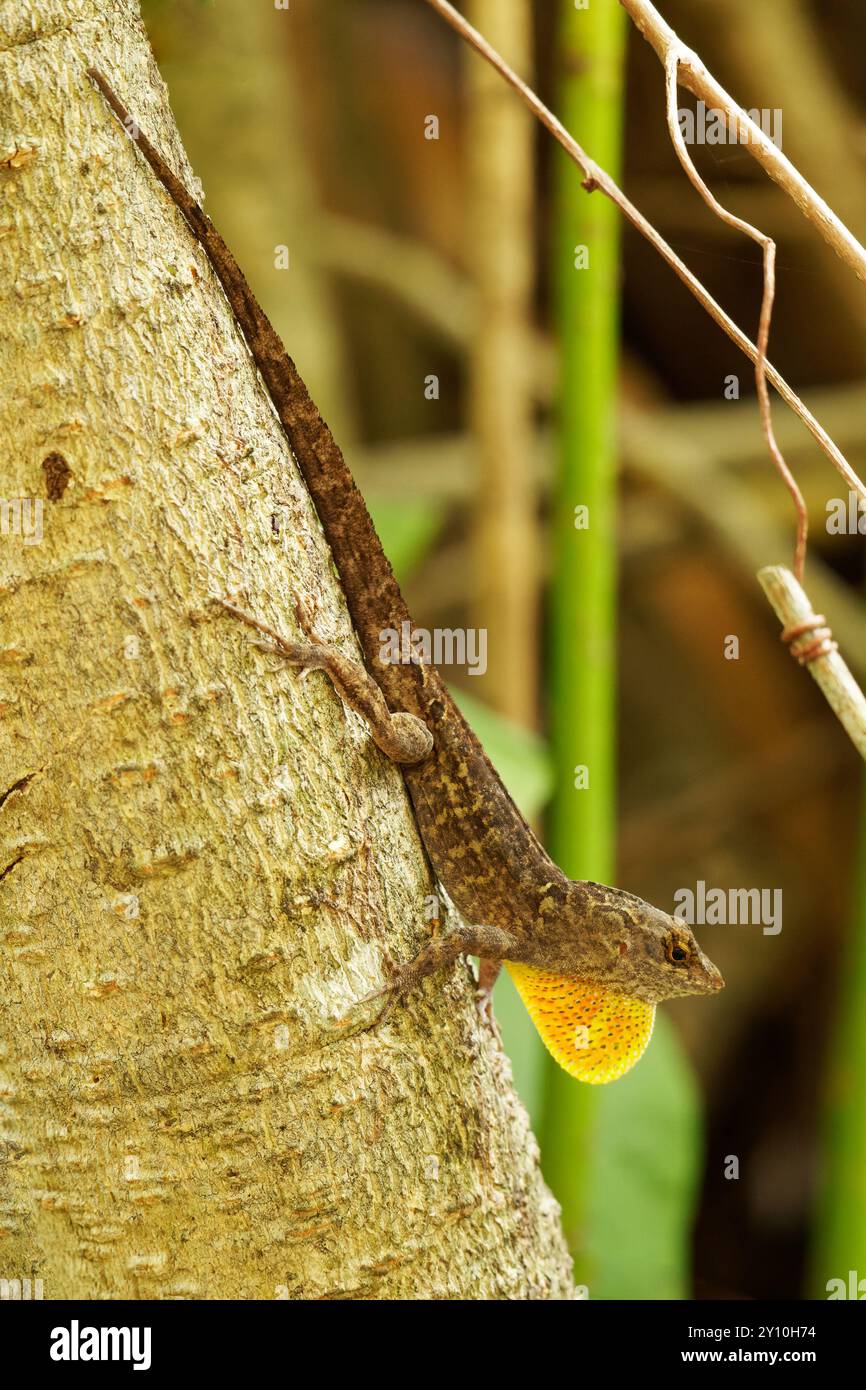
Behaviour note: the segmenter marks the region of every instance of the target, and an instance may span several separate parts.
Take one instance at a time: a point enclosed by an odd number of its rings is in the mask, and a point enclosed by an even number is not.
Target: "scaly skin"
[[[365,658],[367,671],[322,646],[316,658],[235,609],[236,615],[269,634],[294,664],[325,668],[346,700],[364,713],[380,746],[401,764],[422,837],[437,876],[468,925],[431,944],[398,973],[391,988],[394,995],[406,993],[426,975],[448,966],[462,951],[533,968],[546,975],[607,988],[614,998],[629,998],[650,1005],[676,995],[713,993],[723,986],[721,976],[699,948],[689,928],[631,894],[595,883],[569,881],[551,860],[516,807],[433,666],[382,660],[382,633],[412,621],[365,504],[338,446],[220,234],[140,130],[135,138],[139,149],[175,202],[217,274],[270,395],[312,497],[334,559]],[[525,970],[514,973],[548,1046],[558,1055],[544,1022],[551,994],[540,993],[541,976]],[[102,75],[92,68],[89,73],[120,121],[130,130],[130,118]],[[433,742],[419,729],[403,748],[407,714],[424,723]],[[611,1079],[603,1066],[582,1079]],[[653,1024],[650,1008],[643,1045]]]

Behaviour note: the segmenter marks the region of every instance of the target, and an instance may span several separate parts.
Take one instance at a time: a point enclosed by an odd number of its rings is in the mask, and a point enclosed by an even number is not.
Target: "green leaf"
[[[445,507],[428,501],[410,502],[367,497],[367,504],[383,546],[397,578],[400,583],[416,569],[434,546],[443,522]]]
[[[682,1299],[690,1297],[690,1237],[702,1161],[702,1103],[694,1074],[669,1018],[658,1012],[653,1039],[643,1059],[622,1080],[600,1088],[593,1123],[593,1139],[588,1157],[586,1207],[588,1240],[585,1255],[590,1298],[643,1299]]]
[[[826,1299],[830,1279],[848,1280],[849,1270],[858,1271],[858,1280],[866,1275],[866,1107],[863,1093],[866,1064],[866,856],[861,849],[857,906],[852,920],[839,982],[839,997],[824,1087],[823,1149],[821,1183],[816,1207],[811,1268],[812,1296]]]
[[[503,1047],[511,1063],[515,1088],[527,1110],[532,1127],[536,1129],[540,1119],[544,1102],[544,1087],[547,1053],[518,993],[507,971],[503,970],[496,984],[493,997],[495,1016],[502,1038]]]

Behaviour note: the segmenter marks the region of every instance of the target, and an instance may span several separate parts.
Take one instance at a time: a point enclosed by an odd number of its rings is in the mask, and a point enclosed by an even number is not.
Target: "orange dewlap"
[[[656,1006],[635,999],[621,996],[601,987],[570,977],[559,975],[524,964],[504,962],[545,1045],[556,1061],[574,1078],[590,1084],[602,1084],[618,1079],[640,1059],[651,1039]]]

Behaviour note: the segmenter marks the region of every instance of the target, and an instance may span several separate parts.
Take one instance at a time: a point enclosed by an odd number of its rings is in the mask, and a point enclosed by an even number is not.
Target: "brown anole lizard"
[[[432,868],[463,921],[396,970],[385,990],[389,1006],[415,988],[426,976],[449,967],[462,953],[479,956],[488,985],[501,962],[506,964],[548,1049],[570,1073],[591,1083],[613,1080],[635,1063],[650,1038],[656,1002],[675,996],[716,993],[724,981],[701,950],[688,926],[627,892],[588,881],[570,881],[555,865],[520,814],[432,664],[385,660],[382,635],[411,619],[367,509],[333,437],[229,249],[209,219],[124,108],[103,75],[91,67],[89,75],[182,214],[217,275],[270,396],[311,495],[338,570],[366,665],[354,662],[332,646],[312,640],[290,642],[256,618],[224,602],[222,607],[268,636],[292,665],[325,670],[342,698],[363,716],[379,748],[400,764]]]

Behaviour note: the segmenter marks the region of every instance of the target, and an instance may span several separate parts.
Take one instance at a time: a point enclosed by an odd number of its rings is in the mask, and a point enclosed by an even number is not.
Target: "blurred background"
[[[513,793],[567,873],[615,882],[672,912],[678,888],[781,888],[783,930],[766,936],[759,925],[704,926],[697,935],[728,981],[723,996],[664,1005],[648,1055],[622,1082],[594,1089],[569,1080],[547,1057],[507,980],[497,985],[496,1011],[575,1255],[576,1275],[594,1297],[705,1298],[825,1297],[828,1279],[866,1278],[866,921],[861,764],[809,678],[788,657],[754,575],[762,564],[792,562],[793,508],[763,448],[752,370],[657,256],[600,196],[583,193],[578,172],[504,85],[421,0],[221,0],[145,0],[144,13],[186,148],[220,226],[346,451],[420,626],[487,628],[490,658],[483,678],[453,671],[454,689]],[[662,68],[615,0],[464,0],[463,10],[533,85],[752,337],[762,291],[759,249],[713,218],[683,175],[665,129]],[[861,240],[866,238],[866,9],[856,0],[662,0],[661,11],[743,105],[780,113],[782,148]],[[866,292],[741,146],[693,146],[697,164],[723,203],[778,241],[778,294],[770,354],[862,475],[866,469]],[[827,533],[827,502],[848,492],[801,425],[777,403],[776,432],[808,500],[812,531],[805,585],[861,679],[866,663],[862,536]],[[588,527],[575,530],[575,507],[588,507]]]

